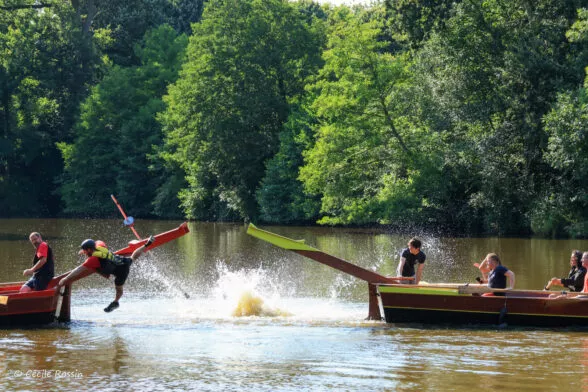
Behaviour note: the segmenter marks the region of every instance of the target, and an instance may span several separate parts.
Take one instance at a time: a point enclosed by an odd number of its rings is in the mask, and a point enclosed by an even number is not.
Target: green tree
[[[60,210],[60,202],[56,190],[55,179],[61,172],[62,164],[59,152],[55,146],[56,142],[71,138],[70,130],[77,114],[77,104],[84,95],[87,81],[93,80],[97,59],[91,56],[91,41],[82,34],[75,15],[67,4],[57,4],[50,8],[41,10],[26,8],[0,12],[0,199],[3,206],[2,215],[56,215]]]
[[[305,193],[303,183],[298,179],[300,167],[304,164],[302,153],[310,148],[313,142],[313,127],[315,123],[314,118],[306,103],[292,110],[291,114],[280,135],[280,147],[278,153],[268,162],[265,176],[262,181],[257,192],[257,197],[260,207],[260,219],[273,223],[286,223],[312,221],[317,219],[320,206],[320,200]]]
[[[190,36],[192,32],[191,24],[200,21],[204,7],[204,0],[200,0],[196,1],[192,0],[173,0],[172,2],[173,10],[169,23],[173,25],[178,32],[186,34]]]
[[[189,186],[181,194],[184,211],[191,218],[217,220],[254,218],[259,210],[254,194],[264,174],[265,162],[278,151],[278,134],[289,113],[289,101],[302,93],[305,79],[320,63],[320,35],[316,31],[321,25],[290,2],[281,0],[224,1],[216,0],[207,3],[201,23],[195,25],[188,49],[188,61],[184,66],[179,80],[171,87],[167,99],[168,109],[161,117],[166,135],[166,151],[161,155],[169,162],[174,162],[184,169]]]
[[[461,0],[385,0],[384,2],[387,16],[390,22],[391,30],[392,35],[400,42],[406,43],[410,47],[417,48],[430,37],[431,32],[437,31],[444,28],[444,24],[449,18],[453,6],[461,2]]]
[[[560,236],[588,236],[588,197],[585,192],[585,188],[588,181],[588,141],[585,136],[588,125],[588,101],[580,99],[581,93],[574,94],[562,94],[553,110],[544,117],[549,139],[546,155],[546,160],[554,170],[550,183],[546,184],[545,192],[537,202],[533,211],[532,222],[534,232],[555,237]]]
[[[552,236],[563,236],[584,237],[588,236],[588,197],[584,189],[588,181],[588,140],[585,133],[588,128],[588,76],[583,86],[573,91],[560,94],[552,110],[544,117],[545,129],[549,138],[545,155],[545,159],[552,169],[551,175],[544,185],[544,192],[539,195],[533,210],[531,223],[534,231],[540,234]],[[578,56],[588,64],[588,14],[588,9],[579,9],[578,19],[566,34],[571,42],[579,45]]]
[[[316,141],[310,149],[304,152],[305,166],[301,169],[300,176],[307,192],[321,196],[321,212],[325,215],[321,222],[335,224],[362,224],[376,222],[387,223],[396,218],[396,210],[390,206],[403,206],[407,208],[419,208],[421,202],[415,192],[412,180],[407,177],[428,137],[423,129],[413,128],[409,119],[404,116],[405,104],[398,98],[409,78],[406,60],[400,56],[396,57],[386,51],[391,44],[383,39],[384,21],[382,9],[367,13],[359,10],[355,13],[343,6],[331,15],[328,47],[323,56],[325,62],[317,81],[311,88],[318,95],[312,105],[319,124],[315,127]]]
[[[290,115],[280,134],[280,144],[279,151],[267,163],[265,174],[257,191],[256,196],[260,209],[260,219],[272,223],[314,222],[318,217],[320,206],[320,198],[306,193],[303,184],[298,178],[300,169],[304,163],[302,153],[314,144],[313,127],[316,123],[314,114],[309,106],[313,99],[311,94],[305,92],[300,100],[291,103]],[[328,8],[323,8],[317,3],[307,0],[294,3],[306,17],[308,23],[313,23],[314,17],[326,22]],[[321,47],[326,43],[326,31],[320,31],[321,37]],[[308,77],[310,81],[315,77],[314,73]]]
[[[164,179],[163,168],[159,166],[150,171],[149,155],[154,153],[153,147],[162,143],[161,127],[156,119],[156,114],[164,109],[162,98],[168,85],[177,78],[187,44],[187,36],[177,34],[171,27],[163,25],[147,33],[143,44],[135,47],[135,53],[141,60],[141,65],[134,67],[114,66],[99,84],[92,89],[92,93],[82,105],[80,120],[76,127],[76,137],[73,145],[60,144],[66,165],[61,191],[68,213],[90,215],[107,215],[113,210],[104,200],[108,200],[110,194],[114,193],[137,215],[147,215],[151,213],[156,190]]]
[[[113,0],[71,0],[67,2],[54,2],[50,1],[38,2],[24,2],[20,0],[0,0],[0,10],[11,12],[22,10],[47,10],[65,7],[73,11],[78,25],[84,35],[89,36],[95,36],[99,35],[110,38],[108,44],[101,47],[118,65],[136,65],[140,60],[134,56],[133,48],[135,44],[140,42],[148,30],[166,23],[171,25],[180,33],[190,34],[191,30],[190,24],[198,21],[202,13],[204,0],[129,0],[125,1]]]
[[[190,34],[190,24],[198,21],[202,13],[204,0],[109,0],[93,1],[85,0],[85,10],[89,10],[93,6],[96,12],[92,26],[93,30],[107,30],[112,38],[111,44],[105,48],[105,53],[112,59],[115,64],[128,66],[141,64],[141,60],[134,51],[135,45],[141,42],[147,32],[163,24],[168,24],[172,26],[180,33]]]
[[[530,215],[534,200],[549,176],[549,169],[544,161],[543,150],[548,143],[542,124],[542,117],[550,110],[558,91],[570,89],[582,79],[582,66],[575,53],[576,47],[567,41],[565,34],[575,19],[579,1],[558,2],[546,1],[531,2],[524,0],[506,2],[495,0],[463,2],[456,5],[450,19],[446,21],[444,29],[433,34],[418,54],[415,70],[419,98],[414,108],[423,114],[422,119],[436,131],[449,133],[454,141],[454,156],[461,158],[452,162],[456,175],[463,172],[470,173],[465,193],[454,195],[466,199],[471,215],[481,217],[486,231],[504,234],[530,233]]]

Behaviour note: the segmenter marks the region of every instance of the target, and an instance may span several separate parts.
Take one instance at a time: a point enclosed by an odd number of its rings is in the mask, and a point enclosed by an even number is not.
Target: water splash
[[[436,235],[422,231],[418,231],[413,235],[422,241],[422,250],[426,255],[426,259],[423,279],[430,282],[446,282],[456,278],[455,266],[461,264],[462,260],[455,260],[458,245],[456,241]],[[459,274],[458,280],[469,281],[473,279],[469,277],[474,272],[467,270],[462,270]],[[402,249],[406,248],[409,237],[405,237],[405,242],[396,248],[396,261],[395,265],[397,265]]]
[[[292,315],[278,308],[276,304],[279,303],[281,297],[278,291],[278,287],[273,284],[270,273],[261,267],[257,269],[249,270],[230,271],[227,265],[221,262],[217,262],[216,266],[219,277],[214,291],[216,298],[223,298],[231,309],[234,309],[231,314],[236,317],[251,316],[273,317],[282,316]]]
[[[150,285],[143,285],[148,288],[146,291],[164,292],[174,297],[181,297],[190,298],[189,294],[181,288],[182,284],[179,281],[168,276],[158,267],[158,263],[151,259],[151,255],[146,255],[132,266],[138,273],[138,278],[144,281],[148,281]]]
[[[163,269],[161,263],[155,263],[147,257],[132,267],[135,275],[130,278],[125,287],[129,286],[122,299],[121,306],[116,312],[104,313],[102,309],[114,293],[110,285],[104,285],[100,288],[87,288],[77,292],[73,300],[72,319],[79,321],[88,321],[101,325],[144,325],[168,327],[174,325],[184,328],[209,323],[248,323],[295,324],[352,323],[363,322],[366,312],[366,304],[344,301],[346,288],[354,280],[343,274],[330,287],[330,295],[326,298],[319,295],[301,295],[296,281],[276,273],[275,265],[268,269],[261,265],[256,268],[242,268],[235,270],[222,260],[218,260],[208,273],[201,274],[199,279],[190,283],[190,299],[182,296],[183,280],[173,278],[173,269]]]
[[[236,317],[253,316],[272,317],[276,317],[280,316],[285,317],[291,316],[292,314],[276,308],[276,309],[269,308],[264,302],[262,298],[249,291],[245,291],[240,297],[236,307],[231,314]]]
[[[329,288],[330,295],[329,295],[331,299],[343,298],[347,297],[353,288],[359,283],[358,280],[350,275],[340,273],[336,275],[334,280],[332,284]]]
[[[433,276],[429,275],[428,279],[435,282],[442,282],[447,281],[455,265],[455,262],[453,256],[455,252],[453,244],[442,241],[439,237],[428,235],[421,238],[423,242],[423,249],[426,249],[427,253],[427,260],[429,263],[429,270],[430,268],[430,264],[434,263],[434,267],[435,275]]]

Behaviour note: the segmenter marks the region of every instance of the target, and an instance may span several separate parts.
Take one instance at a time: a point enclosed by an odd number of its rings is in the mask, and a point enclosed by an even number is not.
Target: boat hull
[[[27,314],[16,314],[4,316],[0,316],[0,327],[16,327],[27,326],[44,325],[49,324],[56,321],[54,311],[50,311],[48,312],[38,312]]]
[[[557,299],[551,299],[548,292],[543,294],[533,293],[507,293],[503,296],[486,297],[475,294],[460,294],[458,289],[440,289],[406,285],[402,287],[390,285],[378,285],[378,291],[386,323],[420,323],[443,324],[490,324],[499,325],[505,323],[511,325],[553,327],[588,326],[588,299],[571,298]]]
[[[56,321],[65,322],[70,321],[70,299],[71,287],[68,285],[60,292],[55,291],[54,286],[63,275],[53,279],[46,290],[27,292],[29,293],[20,293],[19,290],[24,282],[0,284],[0,295],[4,300],[0,305],[0,327],[6,327],[37,325],[48,324]]]

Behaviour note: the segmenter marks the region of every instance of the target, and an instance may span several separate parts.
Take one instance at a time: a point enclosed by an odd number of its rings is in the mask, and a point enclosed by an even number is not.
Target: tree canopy
[[[277,152],[279,133],[289,114],[288,102],[304,92],[304,78],[316,68],[320,58],[320,30],[313,26],[314,20],[287,2],[279,0],[227,1],[212,1],[207,3],[201,23],[195,26],[188,48],[188,59],[184,65],[179,80],[172,86],[166,99],[167,109],[161,117],[167,136],[165,158],[176,162],[185,170],[189,187],[180,192],[183,205],[188,217],[208,220],[249,219],[257,216],[255,192],[264,174],[264,163]]]
[[[381,225],[432,228],[452,233],[588,237],[588,198],[582,193],[588,166],[585,132],[588,124],[588,9],[582,0],[478,0],[458,1],[388,0],[369,5],[335,7],[310,1],[263,0],[163,0],[40,2],[2,0],[0,4],[0,192],[4,216],[106,216],[112,213],[107,197],[114,192],[136,216],[177,217],[217,221],[259,220],[279,224]]]

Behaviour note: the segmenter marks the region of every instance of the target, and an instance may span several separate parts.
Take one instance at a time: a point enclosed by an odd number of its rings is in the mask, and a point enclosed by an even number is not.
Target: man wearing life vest
[[[123,294],[123,287],[130,271],[130,267],[133,262],[141,256],[154,241],[154,237],[152,235],[145,244],[145,245],[135,250],[130,257],[125,257],[113,254],[105,247],[103,241],[100,245],[96,245],[102,241],[95,241],[91,239],[84,240],[81,245],[81,250],[87,257],[84,263],[72,271],[58,283],[57,288],[97,272],[107,278],[113,274],[115,278],[114,283],[116,292],[114,301],[109,304],[104,310],[106,312],[111,312],[119,307],[119,301]]]
[[[32,276],[20,289],[20,292],[28,292],[32,291],[45,290],[48,284],[54,276],[54,262],[52,249],[43,240],[40,233],[36,232],[30,233],[29,240],[35,248],[35,253],[31,268],[23,270],[23,276]]]

